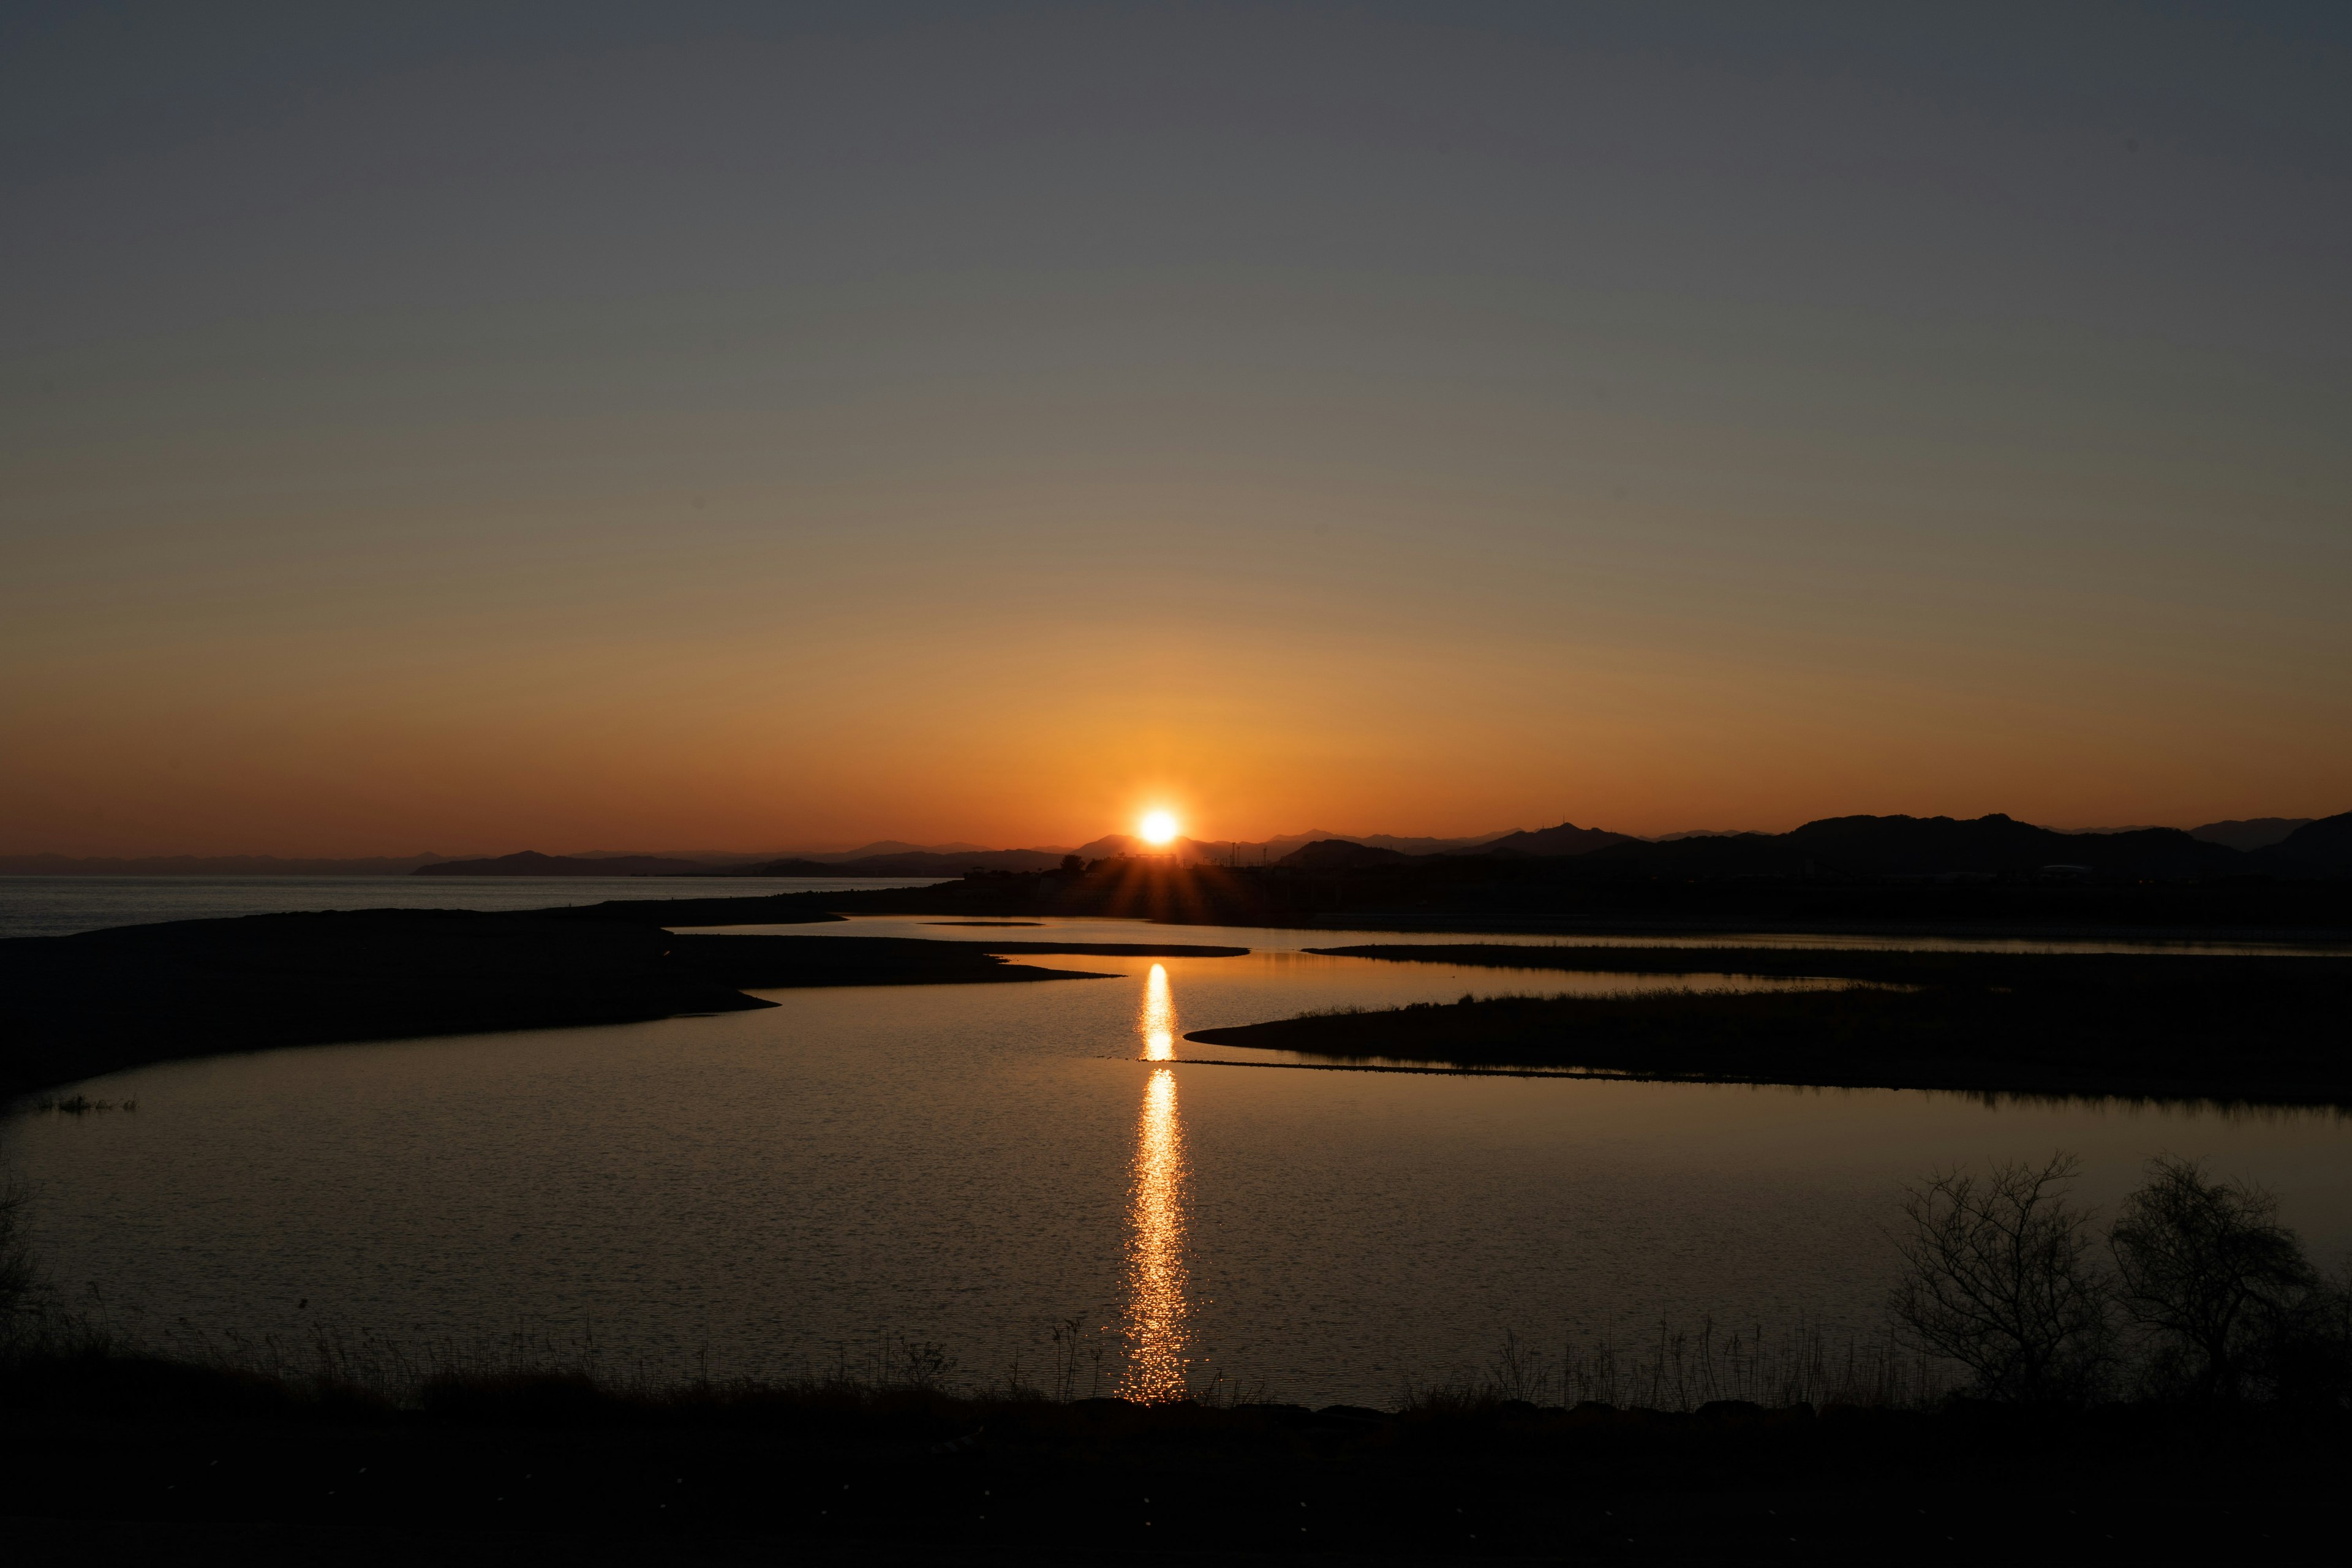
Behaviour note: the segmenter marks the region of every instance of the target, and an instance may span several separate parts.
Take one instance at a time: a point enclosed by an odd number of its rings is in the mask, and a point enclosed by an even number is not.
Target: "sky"
[[[0,852],[303,855],[1087,840],[1163,805],[1204,839],[1307,829],[1452,835],[1571,821],[1628,832],[1776,827],[1853,811],[2009,815],[2069,827],[2352,810],[2352,11],[2340,5],[1756,6],[1748,5],[436,5],[378,7],[20,4],[0,22]]]

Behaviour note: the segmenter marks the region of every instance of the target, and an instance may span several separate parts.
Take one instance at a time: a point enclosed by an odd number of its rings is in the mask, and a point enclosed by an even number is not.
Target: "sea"
[[[940,879],[874,879],[614,877],[610,878],[16,876],[0,878],[0,937],[56,936],[126,925],[278,912],[391,908],[520,910],[591,904],[618,900],[758,896],[820,890],[835,891],[929,885]]]

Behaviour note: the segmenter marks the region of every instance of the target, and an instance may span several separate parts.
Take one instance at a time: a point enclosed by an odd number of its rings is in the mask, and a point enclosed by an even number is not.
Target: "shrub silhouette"
[[[2199,1162],[2164,1155],[2148,1163],[2148,1184],[2129,1195],[2110,1236],[2123,1310],[2153,1342],[2152,1382],[2160,1392],[2187,1392],[2202,1400],[2238,1398],[2251,1374],[2263,1368],[2314,1306],[2322,1284],[2294,1233],[2278,1223],[2276,1197],[2256,1185],[2210,1179]]]
[[[1913,1351],[1960,1363],[1984,1397],[2027,1403],[2081,1402],[2104,1393],[2127,1371],[2139,1396],[2214,1402],[2252,1397],[2329,1410],[2352,1407],[2352,1278],[2329,1281],[2310,1263],[2295,1233],[2278,1223],[2276,1197],[2252,1184],[2210,1178],[2199,1162],[2165,1154],[2147,1163],[2147,1183],[2128,1195],[2106,1237],[2112,1272],[2096,1255],[2091,1215],[2070,1206],[2065,1194],[2080,1165],[2063,1152],[2042,1165],[1998,1164],[1988,1178],[1944,1173],[1905,1193],[1906,1229],[1895,1238],[1906,1268],[1889,1302],[1898,1334]],[[2136,1331],[2127,1345],[2116,1342],[2116,1317]]]
[[[1974,1374],[1980,1392],[1993,1398],[2037,1403],[2079,1401],[2095,1394],[2110,1360],[2110,1288],[2095,1266],[2089,1215],[2070,1206],[2064,1192],[2080,1170],[2075,1157],[2061,1152],[2042,1165],[2000,1163],[1985,1179],[1957,1172],[1935,1175],[1923,1186],[1907,1189],[1903,1206],[1908,1227],[1897,1243],[1908,1269],[1889,1302],[1897,1325],[1915,1348],[1958,1361]]]

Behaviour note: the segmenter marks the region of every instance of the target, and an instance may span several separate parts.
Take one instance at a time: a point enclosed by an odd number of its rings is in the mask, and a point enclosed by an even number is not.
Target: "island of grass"
[[[1808,949],[1538,947],[1485,944],[1376,944],[1319,952],[1408,962],[1672,976],[1727,973],[1848,983],[1819,989],[1741,992],[1665,987],[1615,995],[1504,995],[1379,1011],[1331,1013],[1187,1035],[1195,1043],[1287,1051],[1349,1061],[1436,1064],[1467,1068],[1575,1070],[1654,1079],[1856,1088],[1913,1088],[1996,1093],[2144,1097],[2352,1106],[2352,961],[2342,957],[1942,952]]]

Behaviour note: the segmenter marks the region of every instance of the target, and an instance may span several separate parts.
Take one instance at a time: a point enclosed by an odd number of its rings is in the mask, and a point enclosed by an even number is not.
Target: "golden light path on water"
[[[1173,1069],[1164,1066],[1154,1069],[1146,1087],[1133,1164],[1128,1247],[1128,1296],[1124,1326],[1129,1354],[1120,1394],[1129,1399],[1145,1402],[1178,1400],[1186,1394],[1188,1365],[1184,1181],[1185,1155]],[[1177,1019],[1164,965],[1151,966],[1139,1023],[1148,1061],[1167,1062],[1173,1058]]]
[[[1144,1040],[1146,1059],[1153,1061],[1173,1060],[1176,1016],[1165,965],[1154,963],[1149,974],[1139,1027]]]

